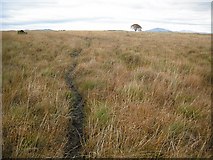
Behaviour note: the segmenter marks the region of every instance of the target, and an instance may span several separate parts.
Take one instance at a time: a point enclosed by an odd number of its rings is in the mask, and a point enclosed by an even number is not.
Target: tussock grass
[[[86,97],[88,110],[87,119],[85,123],[85,132],[87,136],[87,140],[84,146],[84,153],[90,157],[209,157],[210,153],[208,144],[210,137],[210,101],[211,85],[209,77],[211,77],[210,66],[210,35],[176,34],[141,33],[137,34],[131,33],[123,33],[97,32],[91,35],[90,47],[84,49],[80,57],[76,72],[76,78],[80,91]],[[110,116],[109,120],[103,126],[96,110],[99,108],[99,103],[107,105]],[[100,88],[96,87],[102,82],[106,83]],[[98,44],[96,39],[100,39],[104,37]],[[99,113],[105,115],[104,110]],[[201,126],[207,126],[203,130]]]
[[[211,77],[210,35],[170,33],[166,34],[158,33],[106,32],[88,32],[30,32],[26,35],[19,36],[12,32],[3,32],[3,135],[4,141],[3,152],[5,156],[14,157],[59,157],[63,155],[63,147],[66,141],[66,127],[69,117],[69,110],[68,103],[73,94],[68,91],[63,77],[72,62],[72,58],[78,54],[74,75],[75,83],[86,101],[85,112],[85,135],[83,143],[82,154],[88,157],[124,157],[128,158],[139,157],[171,157],[175,158],[198,157],[210,157],[211,153],[209,147],[210,133]]]
[[[68,113],[69,107],[69,99],[66,99],[66,93],[69,92],[64,80],[65,71],[69,68],[71,61],[69,57],[68,48],[64,41],[63,36],[53,33],[47,34],[40,32],[31,32],[27,35],[18,35],[14,32],[4,32],[3,35],[3,141],[3,157],[62,157],[65,143],[66,143],[66,128],[69,117]],[[49,39],[54,37],[54,39]]]

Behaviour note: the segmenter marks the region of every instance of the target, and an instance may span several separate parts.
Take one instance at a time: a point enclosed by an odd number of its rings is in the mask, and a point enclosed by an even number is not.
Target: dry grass
[[[74,50],[82,50],[78,58],[75,76],[76,84],[86,101],[85,116],[86,114],[85,127],[86,141],[83,145],[82,153],[88,157],[210,157],[209,143],[211,132],[210,124],[211,84],[211,58],[210,51],[211,47],[209,35],[165,33],[101,32],[31,32],[27,35],[18,35],[13,32],[3,32],[3,136],[4,140],[3,153],[6,157],[61,157],[63,153],[63,148],[66,141],[66,126],[69,118],[68,111],[68,101],[67,96],[69,92],[64,81],[64,75],[72,61],[69,54]]]
[[[68,113],[69,105],[66,96],[69,92],[64,80],[64,73],[68,68],[70,64],[69,51],[66,47],[63,41],[66,41],[63,36],[56,33],[47,33],[31,32],[27,35],[18,35],[14,32],[4,32],[3,35],[3,137],[4,141],[3,152],[4,157],[59,157],[63,156],[64,145],[66,142],[66,127],[69,117]]]

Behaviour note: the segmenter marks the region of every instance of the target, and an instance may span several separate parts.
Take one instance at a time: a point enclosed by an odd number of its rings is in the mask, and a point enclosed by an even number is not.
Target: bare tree
[[[141,31],[142,29],[142,27],[141,26],[137,24],[133,24],[132,26],[131,24],[131,28],[135,30],[136,31]]]

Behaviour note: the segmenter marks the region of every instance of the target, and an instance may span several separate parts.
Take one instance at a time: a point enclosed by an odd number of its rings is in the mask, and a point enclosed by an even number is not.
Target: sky
[[[211,32],[211,0],[1,0],[1,4],[0,21],[2,22],[0,30],[39,29],[70,30],[125,30],[129,31],[131,30],[130,26],[135,23],[141,25],[143,30],[148,30],[154,28],[163,28],[175,31],[187,30],[198,32]]]

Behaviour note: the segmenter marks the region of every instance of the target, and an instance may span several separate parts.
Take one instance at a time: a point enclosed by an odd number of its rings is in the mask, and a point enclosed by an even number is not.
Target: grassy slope
[[[69,55],[76,50],[82,50],[78,60],[75,75],[76,83],[86,100],[86,106],[85,110],[86,116],[85,126],[86,140],[83,145],[83,154],[92,157],[153,157],[157,156],[170,157],[209,157],[208,143],[210,136],[210,98],[211,88],[210,79],[211,75],[210,68],[210,35],[167,33],[144,33],[122,32],[31,32],[27,35],[18,35],[14,32],[3,32],[3,135],[4,141],[3,152],[5,156],[20,157],[59,157],[63,155],[63,147],[66,141],[66,125],[68,121],[68,102],[70,95],[65,84],[64,75],[72,60]]]

